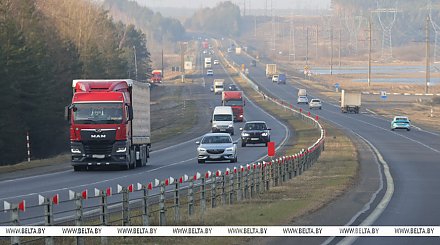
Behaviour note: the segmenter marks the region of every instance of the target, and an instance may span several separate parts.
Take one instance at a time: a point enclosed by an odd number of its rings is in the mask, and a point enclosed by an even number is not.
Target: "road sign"
[[[334,84],[335,88],[340,88],[340,84],[338,83],[336,83]]]
[[[387,99],[387,92],[385,91],[381,91],[380,94],[381,99]]]

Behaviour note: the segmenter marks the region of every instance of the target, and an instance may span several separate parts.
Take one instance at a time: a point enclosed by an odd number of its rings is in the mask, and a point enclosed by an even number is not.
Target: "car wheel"
[[[391,128],[392,131],[394,131],[394,128]]]
[[[236,156],[235,158],[231,160],[231,163],[236,163],[238,161],[238,157]]]
[[[246,143],[244,142],[242,142],[241,145],[242,147],[246,147]]]
[[[87,168],[84,166],[72,166],[74,167],[74,171],[83,171]]]
[[[233,132],[232,130],[231,135],[234,135],[234,131]]]
[[[199,165],[200,164],[205,163],[205,160],[199,159],[198,160]]]
[[[319,107],[320,110],[323,108]]]
[[[407,128],[407,131],[410,131],[410,128]]]
[[[268,146],[268,142],[265,142],[265,146],[267,147]]]

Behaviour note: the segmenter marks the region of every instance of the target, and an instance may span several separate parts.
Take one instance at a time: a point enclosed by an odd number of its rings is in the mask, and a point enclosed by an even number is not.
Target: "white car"
[[[273,75],[272,78],[272,82],[277,83],[278,81],[279,75]]]
[[[307,96],[299,96],[297,100],[297,104],[303,103],[308,104],[309,102]]]
[[[309,108],[312,109],[316,109],[314,108],[321,109],[322,109],[322,102],[318,99],[312,99],[309,103]]]
[[[198,146],[197,151],[197,155],[198,163],[205,163],[205,161],[223,161],[228,160],[233,163],[237,161],[237,148],[236,146],[237,142],[234,142],[231,137],[228,133],[209,133],[204,135],[200,142],[198,140],[196,143]]]
[[[214,65],[218,65],[219,64],[219,60],[214,60]]]
[[[213,70],[209,69],[208,71],[207,69],[206,75],[209,76],[213,76]]]

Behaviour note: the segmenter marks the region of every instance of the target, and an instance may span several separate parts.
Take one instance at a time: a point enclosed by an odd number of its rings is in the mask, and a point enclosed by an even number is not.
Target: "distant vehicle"
[[[361,93],[359,92],[347,92],[344,90],[342,90],[341,93],[341,110],[343,113],[352,112],[358,114],[360,109],[361,103]]]
[[[152,72],[151,83],[162,83],[163,76],[162,74],[162,70],[153,70]]]
[[[236,47],[235,49],[235,53],[238,55],[241,54],[241,47]]]
[[[411,124],[409,118],[405,116],[395,116],[392,121],[391,124],[391,130],[393,131],[396,129],[405,129],[408,131],[410,131],[411,127]]]
[[[309,108],[312,109],[316,109],[314,108],[321,109],[322,109],[322,104],[320,100],[321,99],[312,99],[309,103]]]
[[[242,91],[226,91],[222,92],[222,105],[225,106],[231,106],[234,116],[234,121],[238,121],[242,122],[244,119],[244,110],[245,102],[244,100]]]
[[[235,84],[231,84],[228,86],[228,90],[231,91],[238,91],[239,90],[237,86]]]
[[[275,64],[266,64],[266,77],[269,79],[271,79],[274,74],[277,74],[277,65]]]
[[[217,94],[221,94],[224,90],[224,79],[214,79],[214,93]]]
[[[251,60],[250,65],[252,67],[256,67],[256,60]]]
[[[286,84],[286,75],[284,74],[279,74],[278,77],[278,84]]]
[[[209,76],[213,76],[213,70],[209,69],[208,71],[207,69],[206,75]]]
[[[209,52],[207,50],[203,50],[203,54],[207,54]]]
[[[198,163],[205,163],[205,161],[219,161],[228,160],[232,163],[237,162],[238,159],[237,154],[237,148],[236,146],[237,142],[234,142],[229,134],[225,133],[208,133],[203,136],[201,140],[196,142],[197,146],[197,155]]]
[[[211,59],[212,61],[211,57],[205,57],[204,67],[207,68],[211,68]]]
[[[267,127],[266,123],[263,121],[250,121],[245,124],[244,128],[240,128],[241,132],[242,130],[241,137],[241,146],[245,148],[247,144],[253,144],[264,143],[266,147],[268,142],[270,142],[270,131],[271,129]]]
[[[213,133],[218,132],[226,132],[232,135],[234,135],[234,117],[232,109],[230,106],[215,106],[211,121],[212,123],[212,131]]]
[[[272,82],[277,83],[278,81],[279,75],[273,75],[272,78]]]
[[[213,92],[214,92],[214,85],[211,85],[210,87],[210,91]]]
[[[219,65],[219,60],[214,60],[213,64],[214,62],[214,65]]]
[[[301,96],[307,96],[307,93],[306,89],[299,89],[298,91],[298,95],[297,93],[298,97]]]
[[[229,53],[233,52],[232,51],[232,48],[228,48],[227,51]]]
[[[208,41],[203,41],[202,44],[202,48],[204,49],[208,49],[209,45]]]
[[[297,104],[301,104],[302,103],[307,104],[309,103],[308,98],[307,96],[299,96],[297,100]]]

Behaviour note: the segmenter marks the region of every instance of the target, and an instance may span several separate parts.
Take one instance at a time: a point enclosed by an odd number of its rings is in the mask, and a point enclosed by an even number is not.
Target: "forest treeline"
[[[68,126],[64,119],[64,108],[70,101],[72,92],[71,83],[74,78],[135,78],[134,56],[136,51],[138,71],[138,80],[146,80],[150,62],[144,34],[133,26],[114,21],[102,7],[85,0],[1,0],[0,5],[0,110],[0,165],[16,163],[26,159],[26,133],[29,132],[32,158],[42,158],[54,155],[67,150],[69,145]]]

